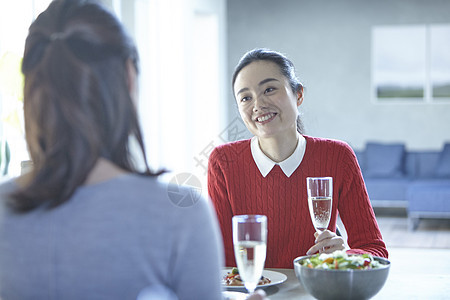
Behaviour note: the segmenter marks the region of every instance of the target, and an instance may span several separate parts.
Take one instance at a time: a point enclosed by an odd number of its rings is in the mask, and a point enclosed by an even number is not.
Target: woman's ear
[[[138,87],[138,78],[136,69],[131,59],[128,59],[126,62],[127,82],[127,84],[130,96],[133,101],[137,101]]]
[[[302,103],[304,99],[303,96],[303,86],[300,86],[297,93],[297,106],[300,106]]]

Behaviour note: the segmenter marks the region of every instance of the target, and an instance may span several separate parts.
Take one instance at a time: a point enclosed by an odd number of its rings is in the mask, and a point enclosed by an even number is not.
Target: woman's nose
[[[255,99],[253,108],[253,112],[257,112],[262,109],[266,107],[266,99],[265,101],[264,96],[256,96]]]

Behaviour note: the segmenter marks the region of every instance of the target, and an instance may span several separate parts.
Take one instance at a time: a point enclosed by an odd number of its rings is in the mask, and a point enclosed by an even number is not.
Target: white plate
[[[284,274],[279,272],[268,270],[263,270],[262,275],[267,278],[271,280],[271,282],[267,284],[262,285],[258,285],[257,288],[265,288],[271,286],[280,284],[286,281],[288,277]],[[226,289],[237,290],[245,290],[245,286],[226,286],[224,283],[223,285]],[[222,272],[222,277],[224,277],[233,269],[229,268],[231,269],[224,269]]]

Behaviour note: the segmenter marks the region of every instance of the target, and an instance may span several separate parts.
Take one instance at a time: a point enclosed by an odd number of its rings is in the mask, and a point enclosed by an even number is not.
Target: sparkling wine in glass
[[[332,200],[333,188],[332,177],[307,177],[307,187],[308,201],[309,209],[312,221],[316,231],[320,233],[327,229],[330,221],[331,216]]]
[[[263,215],[237,215],[232,218],[234,251],[239,274],[244,283],[245,288],[251,293],[255,290],[263,272],[266,256],[267,234],[267,217]]]

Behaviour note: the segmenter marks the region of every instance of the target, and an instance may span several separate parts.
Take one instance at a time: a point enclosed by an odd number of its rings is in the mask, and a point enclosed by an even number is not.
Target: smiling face
[[[234,85],[234,95],[237,102],[240,114],[244,122],[251,133],[260,138],[265,138],[285,136],[291,136],[296,134],[296,121],[298,113],[297,107],[300,105],[303,99],[301,93],[294,93],[287,78],[281,74],[280,69],[277,64],[270,61],[259,60],[251,63],[242,69],[236,77]]]

